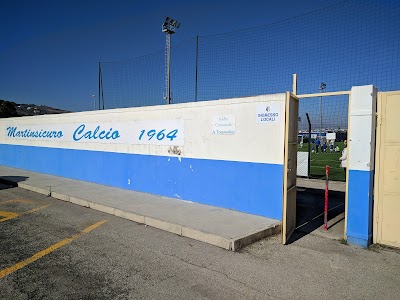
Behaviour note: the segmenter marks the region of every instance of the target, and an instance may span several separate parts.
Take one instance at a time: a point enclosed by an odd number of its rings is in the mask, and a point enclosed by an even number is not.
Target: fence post
[[[325,195],[324,212],[324,230],[328,230],[328,199],[329,181],[329,166],[326,166],[326,178]]]
[[[100,106],[100,96],[102,100],[102,107],[103,111],[105,109],[104,100],[104,89],[102,79],[102,71],[101,64],[99,61],[99,110],[101,109]],[[100,93],[101,91],[101,95]]]
[[[307,174],[309,179],[310,177],[311,169],[310,171],[311,165],[311,133],[311,124],[310,119],[308,113],[306,113],[307,118],[309,127],[308,130],[308,174]]]
[[[295,95],[297,95],[297,74],[295,74],[297,73],[293,74],[293,82],[292,93]]]
[[[101,75],[102,77],[101,70],[101,62],[99,62],[98,67],[98,77],[99,75],[98,80],[98,105],[100,111],[101,108],[100,104],[101,98]]]
[[[196,35],[196,63],[195,70],[196,68],[195,81],[195,102],[197,102],[198,98],[198,35]]]

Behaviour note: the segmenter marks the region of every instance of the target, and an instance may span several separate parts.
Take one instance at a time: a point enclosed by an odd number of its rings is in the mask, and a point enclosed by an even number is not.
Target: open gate
[[[374,243],[378,243],[396,247],[400,247],[400,220],[399,216],[400,212],[400,138],[399,123],[398,119],[400,114],[400,90],[393,92],[382,92],[378,94],[378,110],[377,131],[376,148],[375,171],[375,189],[374,193],[375,197],[374,206],[374,224],[373,239]]]
[[[296,189],[297,167],[297,146],[298,124],[298,98],[292,94],[286,92],[285,127],[284,175],[283,208],[283,218],[282,235],[283,243],[286,244],[296,227]]]

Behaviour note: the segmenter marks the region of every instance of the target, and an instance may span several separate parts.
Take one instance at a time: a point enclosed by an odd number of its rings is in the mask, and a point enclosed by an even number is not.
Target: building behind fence
[[[298,94],[318,93],[322,82],[326,84],[324,91],[350,90],[351,86],[373,84],[383,91],[400,89],[400,2],[396,0],[350,0],[341,2],[335,5],[272,24],[255,28],[228,33],[208,36],[199,36],[171,48],[171,89],[172,103],[179,103],[276,93],[292,90],[292,73],[298,74]],[[100,95],[102,95],[103,107],[107,109],[127,107],[159,105],[165,104],[164,95],[165,54],[163,50],[156,53],[124,61],[99,63]],[[314,132],[335,132],[347,135],[348,96],[343,96],[300,99],[299,111],[299,132],[306,132],[309,126],[306,116],[307,112]],[[317,178],[325,166],[321,158],[321,167],[310,168]],[[328,159],[329,163],[340,165],[336,157]],[[343,138],[337,144],[343,150]],[[337,180],[344,180],[344,175],[338,175]],[[331,155],[330,151],[319,155]]]

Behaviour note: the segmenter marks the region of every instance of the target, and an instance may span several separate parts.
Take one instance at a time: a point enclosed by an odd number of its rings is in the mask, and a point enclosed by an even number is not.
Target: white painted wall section
[[[266,163],[283,164],[284,117],[285,103],[285,94],[275,94],[233,99],[158,106],[107,110],[57,115],[52,115],[5,119],[0,120],[0,143],[44,147],[101,151],[139,154],[171,156],[170,146],[178,146],[181,157]],[[172,123],[180,123],[180,133],[184,133],[183,138],[167,143],[137,143],[142,130],[145,130],[144,139],[149,130],[155,129],[160,130],[168,128],[165,134],[173,127]],[[82,139],[76,142],[72,138],[73,133],[81,124],[85,124],[85,130],[94,131],[97,126],[108,132],[111,127],[119,132],[121,136],[118,140],[106,140]],[[63,131],[64,137],[59,139],[8,137],[5,128],[15,126],[19,130],[44,128],[50,130]],[[257,118],[257,109],[262,105],[272,105],[274,110],[279,110],[280,117],[274,122],[260,123]],[[212,134],[215,127],[215,120],[224,116],[233,117],[234,134]],[[157,142],[156,136],[150,141]]]
[[[367,86],[359,86],[351,88],[351,99],[349,107],[349,116],[350,130],[348,138],[349,150],[348,168],[352,170],[369,171],[374,169],[375,143],[376,113],[377,90],[372,84]]]

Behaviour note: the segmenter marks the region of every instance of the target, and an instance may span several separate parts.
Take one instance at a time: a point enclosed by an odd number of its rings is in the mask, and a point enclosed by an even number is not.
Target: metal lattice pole
[[[171,47],[171,34],[175,33],[176,29],[180,27],[180,23],[172,18],[166,17],[164,22],[162,25],[162,32],[166,33],[165,59],[165,91],[164,100],[165,98],[167,104],[171,104],[171,80],[170,75]]]
[[[165,98],[167,104],[171,104],[170,84],[170,66],[171,50],[170,45],[171,39],[171,35],[170,33],[166,33],[166,37],[165,54],[165,93],[164,100]]]

